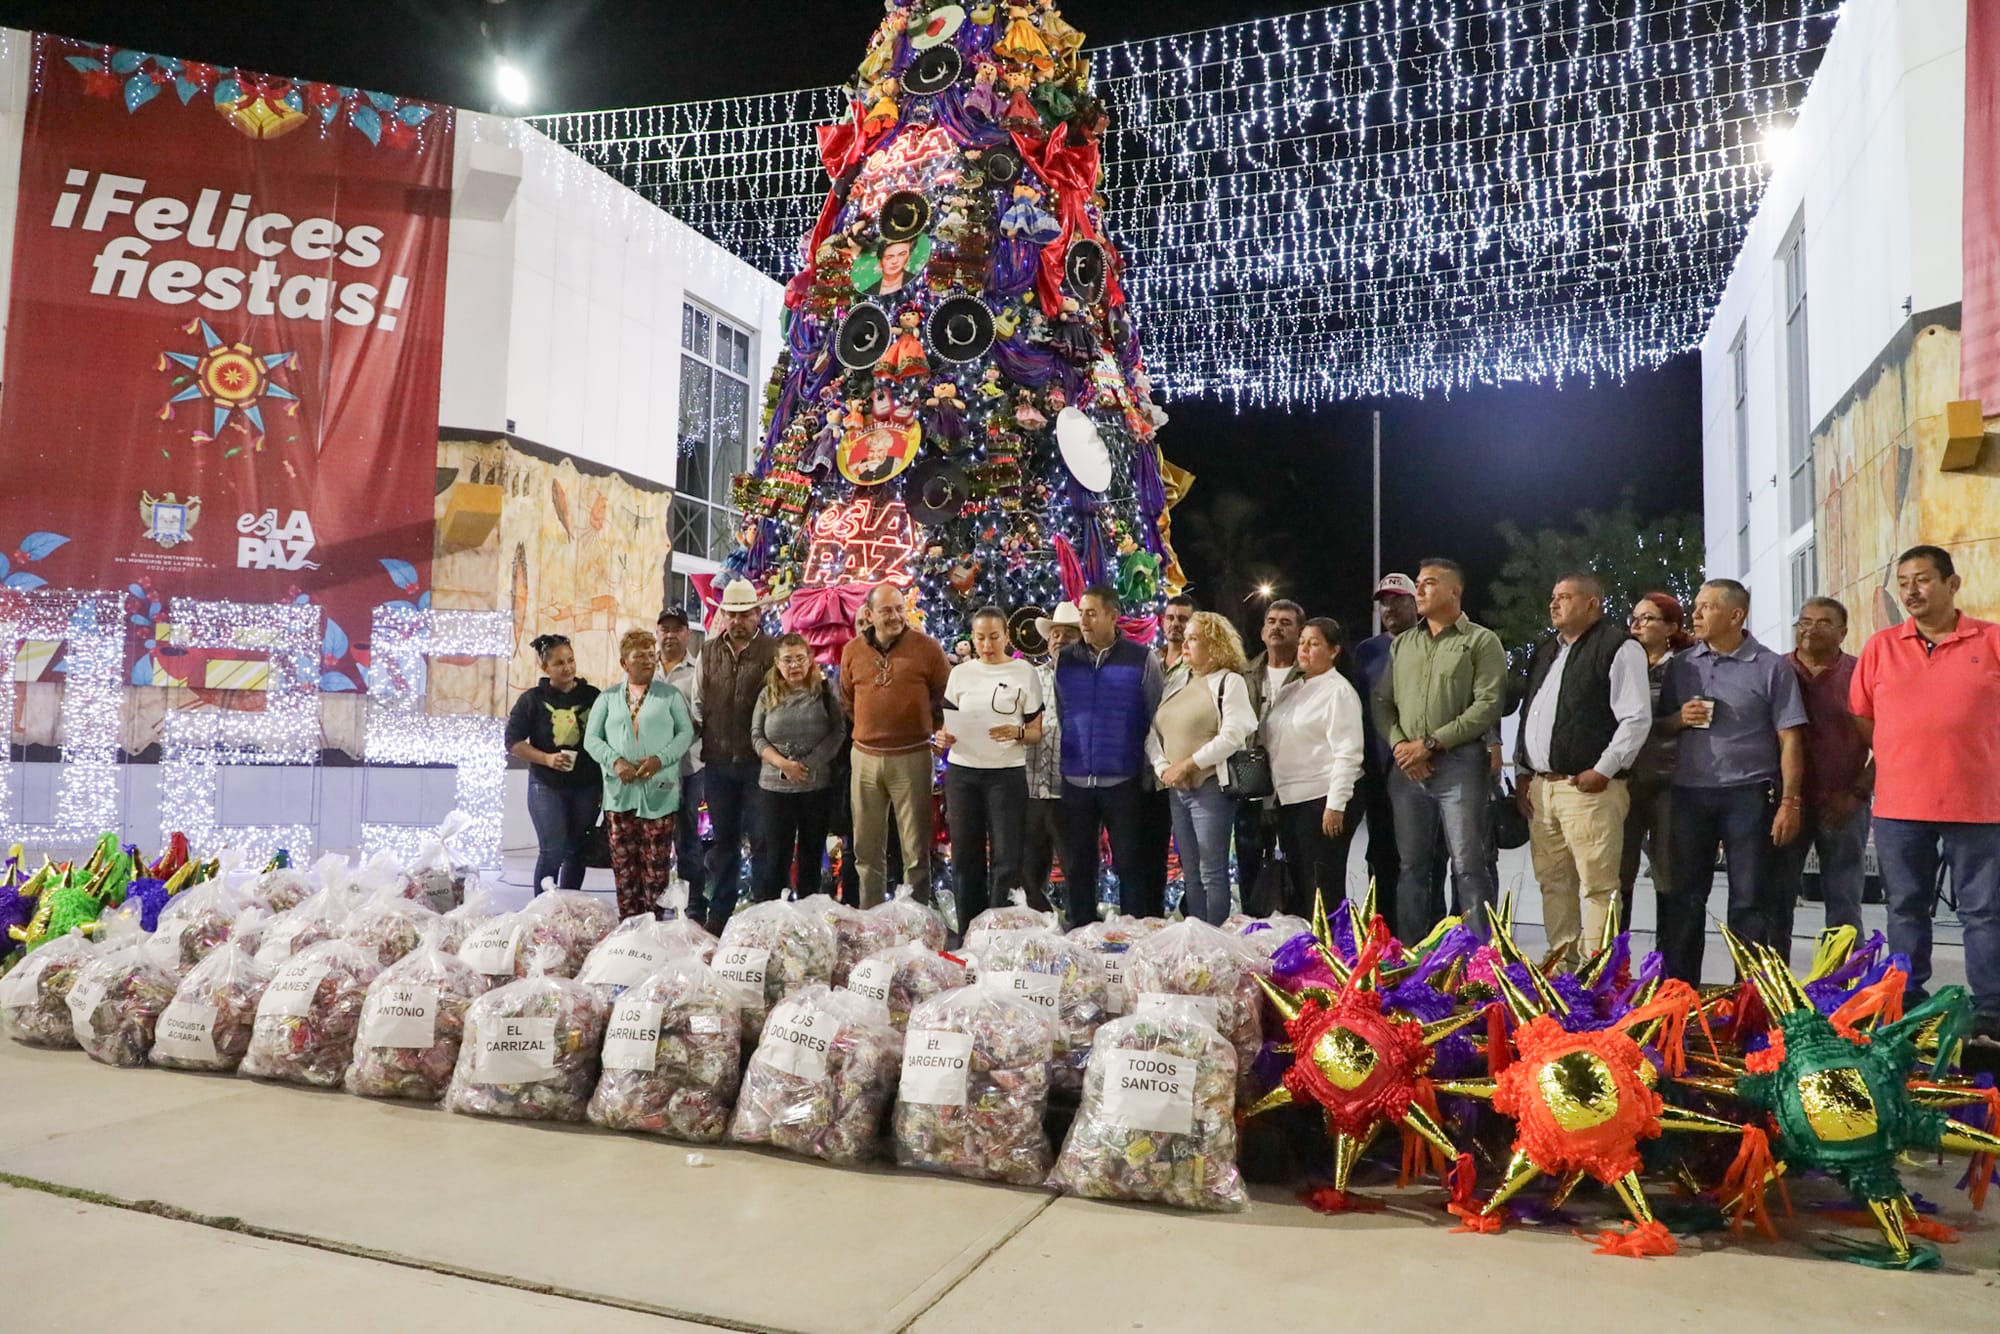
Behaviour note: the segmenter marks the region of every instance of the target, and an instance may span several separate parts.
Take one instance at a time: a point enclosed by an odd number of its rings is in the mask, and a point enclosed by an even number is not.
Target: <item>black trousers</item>
[[[1276,894],[1266,892],[1264,887],[1267,856],[1273,845],[1273,829],[1267,821],[1265,803],[1258,801],[1240,801],[1236,812],[1234,833],[1237,867],[1237,882],[1244,911],[1257,916],[1267,915],[1277,909]]]
[[[949,763],[945,777],[946,811],[961,935],[968,930],[970,921],[996,900],[1007,903],[1013,890],[1022,888],[1027,798],[1026,767],[983,769]]]
[[[1065,838],[1063,804],[1060,799],[1042,799],[1030,797],[1027,803],[1023,864],[1023,884],[1030,907],[1047,912],[1051,907],[1049,896],[1051,874],[1056,864],[1058,848]]]
[[[1289,871],[1285,895],[1280,907],[1283,912],[1311,921],[1316,892],[1330,911],[1345,898],[1347,860],[1356,825],[1363,803],[1358,790],[1347,807],[1343,834],[1331,838],[1323,833],[1324,798],[1277,806],[1277,838]]]
[[[828,788],[805,792],[778,792],[764,789],[761,796],[765,838],[761,857],[756,865],[754,899],[761,902],[779,898],[791,878],[795,856],[797,865],[795,885],[799,898],[819,893],[833,793]]]
[[[1062,861],[1068,889],[1069,924],[1072,928],[1098,920],[1099,830],[1109,835],[1113,866],[1121,887],[1120,908],[1126,915],[1155,916],[1163,914],[1163,901],[1146,897],[1140,856],[1141,790],[1137,778],[1098,788],[1063,784],[1066,832]]]
[[[1140,880],[1133,887],[1144,901],[1164,904],[1168,873],[1168,857],[1172,834],[1172,796],[1166,788],[1147,789],[1143,779],[1139,783],[1140,816],[1138,856]],[[1120,872],[1121,885],[1125,878]]]

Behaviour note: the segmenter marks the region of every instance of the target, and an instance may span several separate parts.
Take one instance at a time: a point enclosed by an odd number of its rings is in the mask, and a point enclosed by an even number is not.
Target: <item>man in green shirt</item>
[[[1388,784],[1401,863],[1400,885],[1422,886],[1432,883],[1439,827],[1452,868],[1457,911],[1474,930],[1486,931],[1485,907],[1498,899],[1493,865],[1486,735],[1503,714],[1506,656],[1497,634],[1470,621],[1463,612],[1464,574],[1457,562],[1439,557],[1423,561],[1415,584],[1419,623],[1394,638],[1388,668],[1377,686],[1371,706],[1378,731],[1391,744],[1394,761]],[[1419,942],[1437,923],[1441,906],[1422,894],[1399,895],[1397,930],[1403,942]]]

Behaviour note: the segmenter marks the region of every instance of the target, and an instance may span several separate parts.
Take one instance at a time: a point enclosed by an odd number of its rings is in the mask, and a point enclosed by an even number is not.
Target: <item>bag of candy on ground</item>
[[[467,1010],[464,1039],[445,1099],[445,1107],[455,1112],[493,1117],[582,1122],[599,1074],[599,1056],[610,1007],[589,987],[566,976],[550,973],[526,977],[479,996]],[[531,968],[554,958],[546,949],[530,963]]]
[[[1237,1141],[1235,1114],[1236,1060],[1232,1046],[1207,1023],[1204,1013],[1181,999],[1103,1024],[1090,1059],[1081,1105],[1047,1184],[1073,1196],[1165,1204],[1191,1209],[1234,1210],[1248,1203],[1236,1165]]]
[[[1025,891],[1012,890],[1010,903],[987,908],[976,915],[968,922],[963,942],[965,952],[978,953],[991,935],[998,932],[1020,930],[1058,930],[1059,925],[1056,913],[1038,911],[1027,906]]]
[[[1124,982],[1126,955],[1133,944],[1164,928],[1167,924],[1163,919],[1126,916],[1114,912],[1108,916],[1075,928],[1068,933],[1070,938],[1083,943],[1098,953],[1106,978],[1108,1015],[1120,1015],[1130,1011],[1130,997]]]
[[[745,907],[728,920],[711,963],[719,975],[742,989],[742,1029],[745,1045],[755,1045],[774,1005],[811,983],[830,984],[836,953],[835,931],[823,919],[792,902],[773,900]]]
[[[941,993],[970,984],[970,971],[959,961],[936,952],[921,943],[911,942],[875,952],[854,967],[845,989],[868,1000],[886,1005],[891,1025],[899,1032],[905,1031],[913,1008]]]
[[[705,963],[711,961],[718,944],[716,937],[706,930],[702,923],[688,914],[690,887],[684,880],[675,880],[669,884],[664,896],[663,905],[666,915],[660,924],[660,933],[672,952],[695,954]]]
[[[594,988],[605,1003],[613,1002],[623,991],[646,977],[679,953],[664,930],[667,924],[650,914],[642,913],[625,919],[591,951],[577,975],[577,980]]]
[[[273,974],[239,944],[232,940],[217,947],[182,979],[173,999],[158,1020],[149,1060],[152,1065],[172,1069],[226,1072],[235,1070],[249,1049],[260,999]]]
[[[440,932],[433,943],[446,952],[455,954],[466,940],[481,927],[501,913],[490,890],[475,884],[468,889],[464,902],[439,916]],[[511,976],[511,961],[506,972]]]
[[[515,960],[515,977],[526,978],[534,971],[573,979],[590,953],[619,924],[615,908],[609,901],[585,892],[556,890],[537,895],[518,915],[524,929]]]
[[[590,1122],[610,1129],[660,1134],[692,1142],[716,1142],[725,1135],[740,1080],[740,998],[734,986],[725,982],[695,956],[680,954],[627,990],[614,1002],[602,1050],[602,1073],[587,1109]]]
[[[896,921],[877,912],[853,908],[824,893],[796,900],[798,908],[819,916],[835,932],[835,957],[829,984],[835,987],[844,986],[853,967],[869,955],[898,943],[901,935]]]
[[[136,941],[108,947],[94,954],[78,974],[67,998],[75,1040],[92,1059],[109,1065],[129,1067],[143,1065],[153,1041],[157,1020],[173,999],[180,977]]]
[[[1239,913],[1231,915],[1220,927],[1224,932],[1238,937],[1267,959],[1288,941],[1312,930],[1311,924],[1302,918],[1282,913],[1275,913],[1268,917],[1259,918]]]
[[[945,921],[935,908],[918,901],[912,886],[902,885],[897,888],[892,898],[866,911],[888,921],[900,941],[921,943],[933,951],[943,950],[946,943],[947,930]]]
[[[1047,1109],[1055,1029],[1046,1011],[987,980],[925,1001],[911,1014],[892,1125],[897,1164],[977,1179],[1036,1186],[1045,1180],[1054,1158],[1042,1123]]]
[[[1084,943],[1047,929],[1002,930],[985,935],[978,957],[978,975],[982,982],[990,980],[1017,997],[1042,1007],[1057,1028],[1051,1083],[1057,1093],[1073,1093],[1080,1089],[1094,1034],[1107,1015],[1107,989],[1101,956]]]
[[[1248,1094],[1254,1061],[1261,1048],[1263,992],[1256,979],[1270,972],[1270,960],[1249,942],[1198,919],[1185,919],[1147,937],[1129,949],[1125,963],[1125,981],[1134,1014],[1171,996],[1192,998],[1196,1008],[1235,1048],[1244,1093]]]
[[[49,940],[26,954],[0,981],[0,1024],[9,1036],[27,1045],[52,1048],[77,1047],[67,999],[80,971],[98,949],[79,931]]]
[[[290,958],[314,945],[340,937],[345,921],[358,903],[344,879],[317,892],[298,905],[267,920],[259,934],[255,953],[259,964],[274,970]]]
[[[894,1091],[901,1060],[901,1042],[880,1005],[816,982],[775,1006],[747,1069],[729,1135],[737,1143],[763,1144],[836,1163],[855,1164],[872,1156]]]
[[[345,940],[326,940],[307,948],[276,969],[260,1000],[249,1049],[239,1067],[239,1074],[323,1088],[338,1088],[351,1058],[368,987],[382,970],[373,952]]]
[[[162,943],[172,942],[171,963],[183,976],[236,931],[239,918],[252,906],[249,892],[217,879],[196,886],[172,897],[160,913],[155,934]]]
[[[438,915],[422,903],[387,888],[379,888],[349,914],[342,928],[343,937],[373,953],[382,967],[386,968],[417,948],[423,941],[427,928],[438,920]]]
[[[466,1013],[473,1001],[488,989],[488,979],[441,945],[446,931],[441,919],[434,919],[422,944],[382,971],[368,987],[352,1060],[342,1080],[347,1092],[364,1096],[435,1102],[444,1096],[460,1054]]]

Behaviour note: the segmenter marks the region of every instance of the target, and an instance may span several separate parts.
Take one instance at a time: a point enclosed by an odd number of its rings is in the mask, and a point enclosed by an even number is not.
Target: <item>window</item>
[[[681,608],[687,615],[694,633],[691,642],[693,652],[703,641],[702,627],[704,612],[700,596],[689,575],[678,571],[671,571],[668,577],[668,606]]]
[[[720,560],[731,548],[736,522],[729,506],[732,477],[748,467],[751,343],[750,333],[696,305],[684,302],[681,365],[677,484],[671,519],[671,539],[675,552],[702,559]]]
[[[1737,572],[1739,579],[1748,580],[1751,550],[1750,513],[1751,506],[1747,393],[1748,384],[1746,342],[1747,326],[1740,326],[1729,351],[1733,390],[1733,437],[1738,515],[1737,536]]]
[[[1789,615],[1795,620],[1807,599],[1818,595],[1816,549],[1814,542],[1809,541],[1791,557],[1790,600]]]
[[[1786,458],[1789,480],[1789,523],[1793,531],[1812,523],[1814,504],[1813,461],[1809,412],[1809,353],[1807,331],[1807,283],[1802,215],[1794,221],[1780,253],[1784,277],[1786,371]]]

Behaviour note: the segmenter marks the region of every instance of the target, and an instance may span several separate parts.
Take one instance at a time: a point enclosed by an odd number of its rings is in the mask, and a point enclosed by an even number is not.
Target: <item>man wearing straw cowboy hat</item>
[[[710,618],[711,633],[719,629],[700,657],[700,709],[703,758],[703,792],[710,813],[713,841],[708,854],[709,928],[718,935],[737,904],[742,859],[741,841],[747,834],[754,858],[762,859],[759,783],[761,760],[751,742],[751,723],[756,701],[776,657],[775,640],[762,630],[764,603],[749,580],[730,581],[719,604]]]
[[[1047,897],[1050,876],[1063,835],[1060,723],[1056,700],[1055,663],[1063,648],[1080,641],[1082,633],[1079,609],[1067,599],[1058,605],[1052,617],[1037,617],[1034,625],[1047,647],[1047,660],[1036,665],[1044,705],[1042,739],[1029,748],[1028,770],[1029,796],[1024,860],[1024,886],[1031,906],[1046,912],[1050,906]]]

